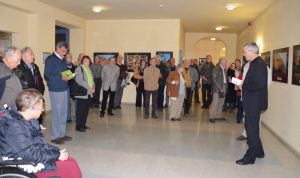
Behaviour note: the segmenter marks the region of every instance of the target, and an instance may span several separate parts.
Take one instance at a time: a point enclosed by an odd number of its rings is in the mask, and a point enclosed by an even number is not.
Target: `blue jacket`
[[[10,110],[1,110],[0,113],[0,156],[3,156],[11,158],[16,159],[20,157],[24,160],[37,163],[41,163],[45,165],[45,168],[41,171],[46,171],[55,170],[56,166],[55,161],[59,159],[60,152],[59,148],[51,145],[46,142],[40,130],[33,126],[32,122],[25,120],[14,108]]]
[[[46,60],[45,65],[44,77],[47,82],[48,87],[50,92],[59,92],[66,91],[68,88],[68,82],[63,80],[62,81],[62,77],[61,72],[68,70],[67,65],[65,58],[61,59],[57,57],[55,53],[54,53],[49,56],[48,56]]]

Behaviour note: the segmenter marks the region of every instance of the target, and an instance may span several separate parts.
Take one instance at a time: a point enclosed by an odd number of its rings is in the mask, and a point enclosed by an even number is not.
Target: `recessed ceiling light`
[[[228,3],[226,6],[226,9],[230,11],[234,10],[235,8],[236,10],[236,4],[232,3]]]
[[[216,26],[216,31],[220,31],[224,28],[220,26],[219,26],[217,28]]]
[[[210,39],[213,41],[215,41],[217,39],[213,37],[213,38]]]
[[[93,9],[93,12],[98,13],[102,11],[103,10],[99,7],[93,7],[92,11]]]
[[[164,8],[164,5],[160,4],[162,5],[159,5],[160,8]]]

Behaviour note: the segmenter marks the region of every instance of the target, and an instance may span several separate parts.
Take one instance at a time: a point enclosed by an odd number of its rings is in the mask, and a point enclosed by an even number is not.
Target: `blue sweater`
[[[57,57],[55,53],[54,53],[49,56],[48,56],[46,60],[45,65],[44,77],[47,82],[48,87],[50,92],[59,92],[66,91],[68,88],[68,82],[63,80],[62,81],[62,77],[61,72],[68,70],[67,65],[65,58],[61,59]]]

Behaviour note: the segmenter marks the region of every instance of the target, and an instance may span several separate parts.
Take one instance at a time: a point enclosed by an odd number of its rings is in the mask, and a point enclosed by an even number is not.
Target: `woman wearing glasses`
[[[61,150],[57,147],[48,144],[44,138],[40,130],[35,128],[31,122],[40,116],[44,110],[43,103],[43,98],[39,91],[35,89],[26,89],[19,94],[16,100],[16,108],[14,108],[0,112],[0,155],[4,157],[10,158],[15,160],[21,158],[22,160],[39,163],[38,168],[31,169],[39,172],[35,174],[40,178],[56,176],[67,178],[80,178],[82,177],[80,169],[76,161],[68,156],[70,155],[65,150]]]

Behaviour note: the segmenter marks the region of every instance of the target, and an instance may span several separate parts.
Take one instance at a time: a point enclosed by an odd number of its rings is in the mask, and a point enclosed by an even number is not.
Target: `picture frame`
[[[273,51],[273,61],[272,80],[275,81],[283,83],[288,83],[288,67],[289,53],[289,49],[288,47],[286,48],[278,49]]]
[[[49,52],[43,52],[43,64],[45,64],[45,62],[48,56],[49,56],[53,53]]]
[[[266,62],[267,65],[270,69],[271,61],[271,52],[269,51],[262,53],[261,54],[262,59]]]
[[[171,51],[157,51],[156,54],[157,55],[161,56],[160,57],[161,62],[164,62],[165,63],[172,58],[173,58],[173,52]]]
[[[108,59],[112,57],[113,57],[117,58],[119,54],[118,52],[94,52],[94,63],[95,61],[95,57],[97,56],[102,57],[106,59]]]
[[[148,64],[149,64],[151,57],[151,53],[149,52],[137,52],[131,53],[131,52],[129,53],[124,53],[124,63],[127,67],[127,71],[129,72],[133,72],[134,69],[137,63],[140,63],[141,60],[146,60]]]
[[[292,83],[293,85],[297,85],[300,86],[300,45],[297,45],[293,47],[293,58],[292,75]]]

